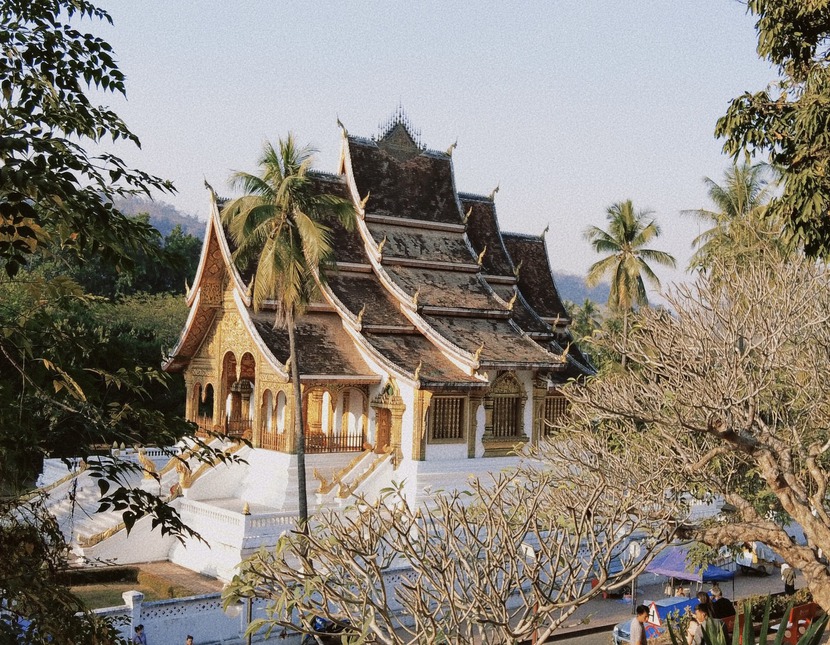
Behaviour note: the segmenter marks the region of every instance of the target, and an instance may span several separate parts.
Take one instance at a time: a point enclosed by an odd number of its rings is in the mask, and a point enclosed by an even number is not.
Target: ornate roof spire
[[[421,132],[413,126],[401,103],[398,106],[390,117],[386,121],[379,124],[379,133],[376,139],[380,141],[390,136],[398,127],[402,127],[417,148],[421,150],[426,149],[421,140]]]

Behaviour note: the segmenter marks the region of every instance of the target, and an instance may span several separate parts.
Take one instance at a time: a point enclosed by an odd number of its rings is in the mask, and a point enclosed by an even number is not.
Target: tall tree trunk
[[[627,359],[628,332],[629,324],[629,308],[624,308],[623,329],[623,349],[621,359],[621,366],[624,371],[626,369]]]
[[[289,352],[291,367],[291,379],[294,392],[294,433],[297,462],[298,495],[300,526],[303,533],[307,533],[308,527],[308,516],[306,482],[305,451],[304,422],[302,408],[302,391],[300,383],[299,368],[296,347],[294,310],[288,310],[286,319],[289,341]]]

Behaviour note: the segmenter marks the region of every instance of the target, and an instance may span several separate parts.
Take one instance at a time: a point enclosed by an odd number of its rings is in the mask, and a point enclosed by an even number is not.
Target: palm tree
[[[673,268],[676,264],[675,258],[668,253],[643,247],[660,235],[660,229],[653,219],[648,221],[652,211],[635,211],[631,200],[616,203],[607,209],[608,232],[592,225],[584,233],[596,252],[609,254],[589,268],[586,281],[589,286],[595,286],[606,276],[610,277],[610,292],[608,304],[611,309],[623,315],[623,343],[627,344],[628,328],[628,314],[637,306],[644,306],[648,304],[645,281],[659,289],[660,282],[648,262],[652,262]],[[626,357],[623,351],[622,366],[626,365]]]
[[[295,331],[296,321],[319,290],[318,281],[324,281],[326,274],[320,270],[333,262],[329,223],[336,219],[347,228],[352,228],[357,217],[352,202],[336,196],[319,192],[308,173],[315,151],[309,147],[298,148],[290,133],[287,138],[279,140],[278,150],[266,141],[259,163],[261,175],[238,172],[231,176],[231,186],[245,194],[227,203],[222,212],[222,219],[237,247],[233,257],[239,266],[246,266],[248,262],[255,262],[252,295],[253,307],[257,312],[267,300],[276,303],[275,328],[284,328],[288,332],[290,373],[294,392],[294,427],[298,473],[299,513],[302,531],[307,531],[308,515],[306,489],[304,424]]]
[[[723,186],[708,177],[704,178],[709,198],[715,206],[714,210],[704,209],[689,210],[682,213],[692,215],[711,226],[693,240],[692,245],[696,250],[690,261],[689,270],[709,271],[715,258],[749,249],[753,244],[753,234],[763,233],[766,227],[768,233],[781,234],[781,227],[774,226],[764,227],[765,207],[771,196],[769,177],[774,180],[775,174],[767,164],[735,164],[725,172]]]

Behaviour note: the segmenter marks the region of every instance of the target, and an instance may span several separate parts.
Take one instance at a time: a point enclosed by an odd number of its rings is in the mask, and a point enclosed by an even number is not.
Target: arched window
[[[321,407],[321,429],[324,434],[331,434],[331,395],[327,390],[323,392]]]
[[[276,402],[276,424],[278,434],[283,434],[285,430],[286,408],[286,394],[281,390],[277,395]]]
[[[335,412],[337,421],[336,426],[336,431],[345,434],[357,435],[365,432],[367,409],[367,396],[361,391],[354,388],[346,388],[339,393]]]
[[[210,417],[212,418],[214,410],[214,389],[212,384],[207,384],[200,392],[198,403],[198,415],[201,417]]]
[[[268,433],[274,432],[274,398],[271,390],[264,390],[260,416],[264,430]]]

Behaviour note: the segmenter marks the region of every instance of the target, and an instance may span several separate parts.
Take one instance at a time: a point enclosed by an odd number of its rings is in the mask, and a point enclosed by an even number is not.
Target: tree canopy
[[[643,309],[633,317],[629,335],[607,333],[595,341],[615,352],[626,350],[629,370],[604,374],[580,387],[565,388],[571,404],[569,426],[559,436],[577,449],[590,450],[584,439],[598,428],[616,428],[617,450],[629,453],[647,450],[654,468],[681,479],[682,490],[702,501],[723,498],[734,510],[704,522],[680,515],[674,518],[683,535],[716,546],[758,540],[774,548],[790,565],[801,570],[816,601],[830,609],[830,575],[819,554],[830,552],[830,503],[827,493],[830,482],[830,436],[827,420],[830,409],[830,354],[830,273],[826,264],[784,252],[772,242],[748,255],[729,254],[715,259],[712,272],[698,274],[696,283],[677,287],[667,297],[669,310]],[[784,529],[794,519],[802,528],[808,544],[797,544]],[[712,279],[712,275],[730,276],[729,280]]]
[[[157,309],[150,314],[137,301],[112,304],[92,284],[106,272],[123,277],[143,261],[148,267],[165,260],[176,246],[186,255],[187,241],[172,235],[167,250],[146,218],[126,218],[111,205],[113,195],[172,190],[170,183],[129,167],[113,154],[90,155],[86,148],[106,138],[139,142],[113,111],[92,104],[87,95],[91,86],[123,94],[124,80],[107,42],[74,26],[86,20],[110,20],[106,12],[83,0],[1,0],[0,5],[0,266],[0,467],[0,596],[4,600],[0,634],[4,642],[59,643],[110,643],[115,637],[110,624],[91,613],[63,587],[57,573],[67,564],[64,537],[32,487],[44,456],[86,456],[112,443],[172,445],[193,427],[178,416],[179,409],[154,402],[171,381],[160,370],[161,344],[175,342],[169,319],[185,313],[157,300],[146,305]],[[122,483],[123,463],[101,463],[87,470],[98,478],[102,506],[118,509],[127,527],[143,515],[151,515],[164,533],[193,534],[160,498]],[[125,317],[118,307],[131,306],[135,318]],[[223,456],[208,449],[204,459]],[[156,328],[167,330],[163,342]]]
[[[723,150],[737,160],[743,154],[767,156],[770,163],[781,172],[783,190],[770,202],[768,214],[783,219],[809,255],[826,256],[830,251],[830,126],[830,17],[830,2],[826,0],[747,0],[748,11],[757,17],[758,55],[778,67],[779,78],[762,91],[745,93],[732,101],[725,115],[718,120],[715,134],[725,139]]]

